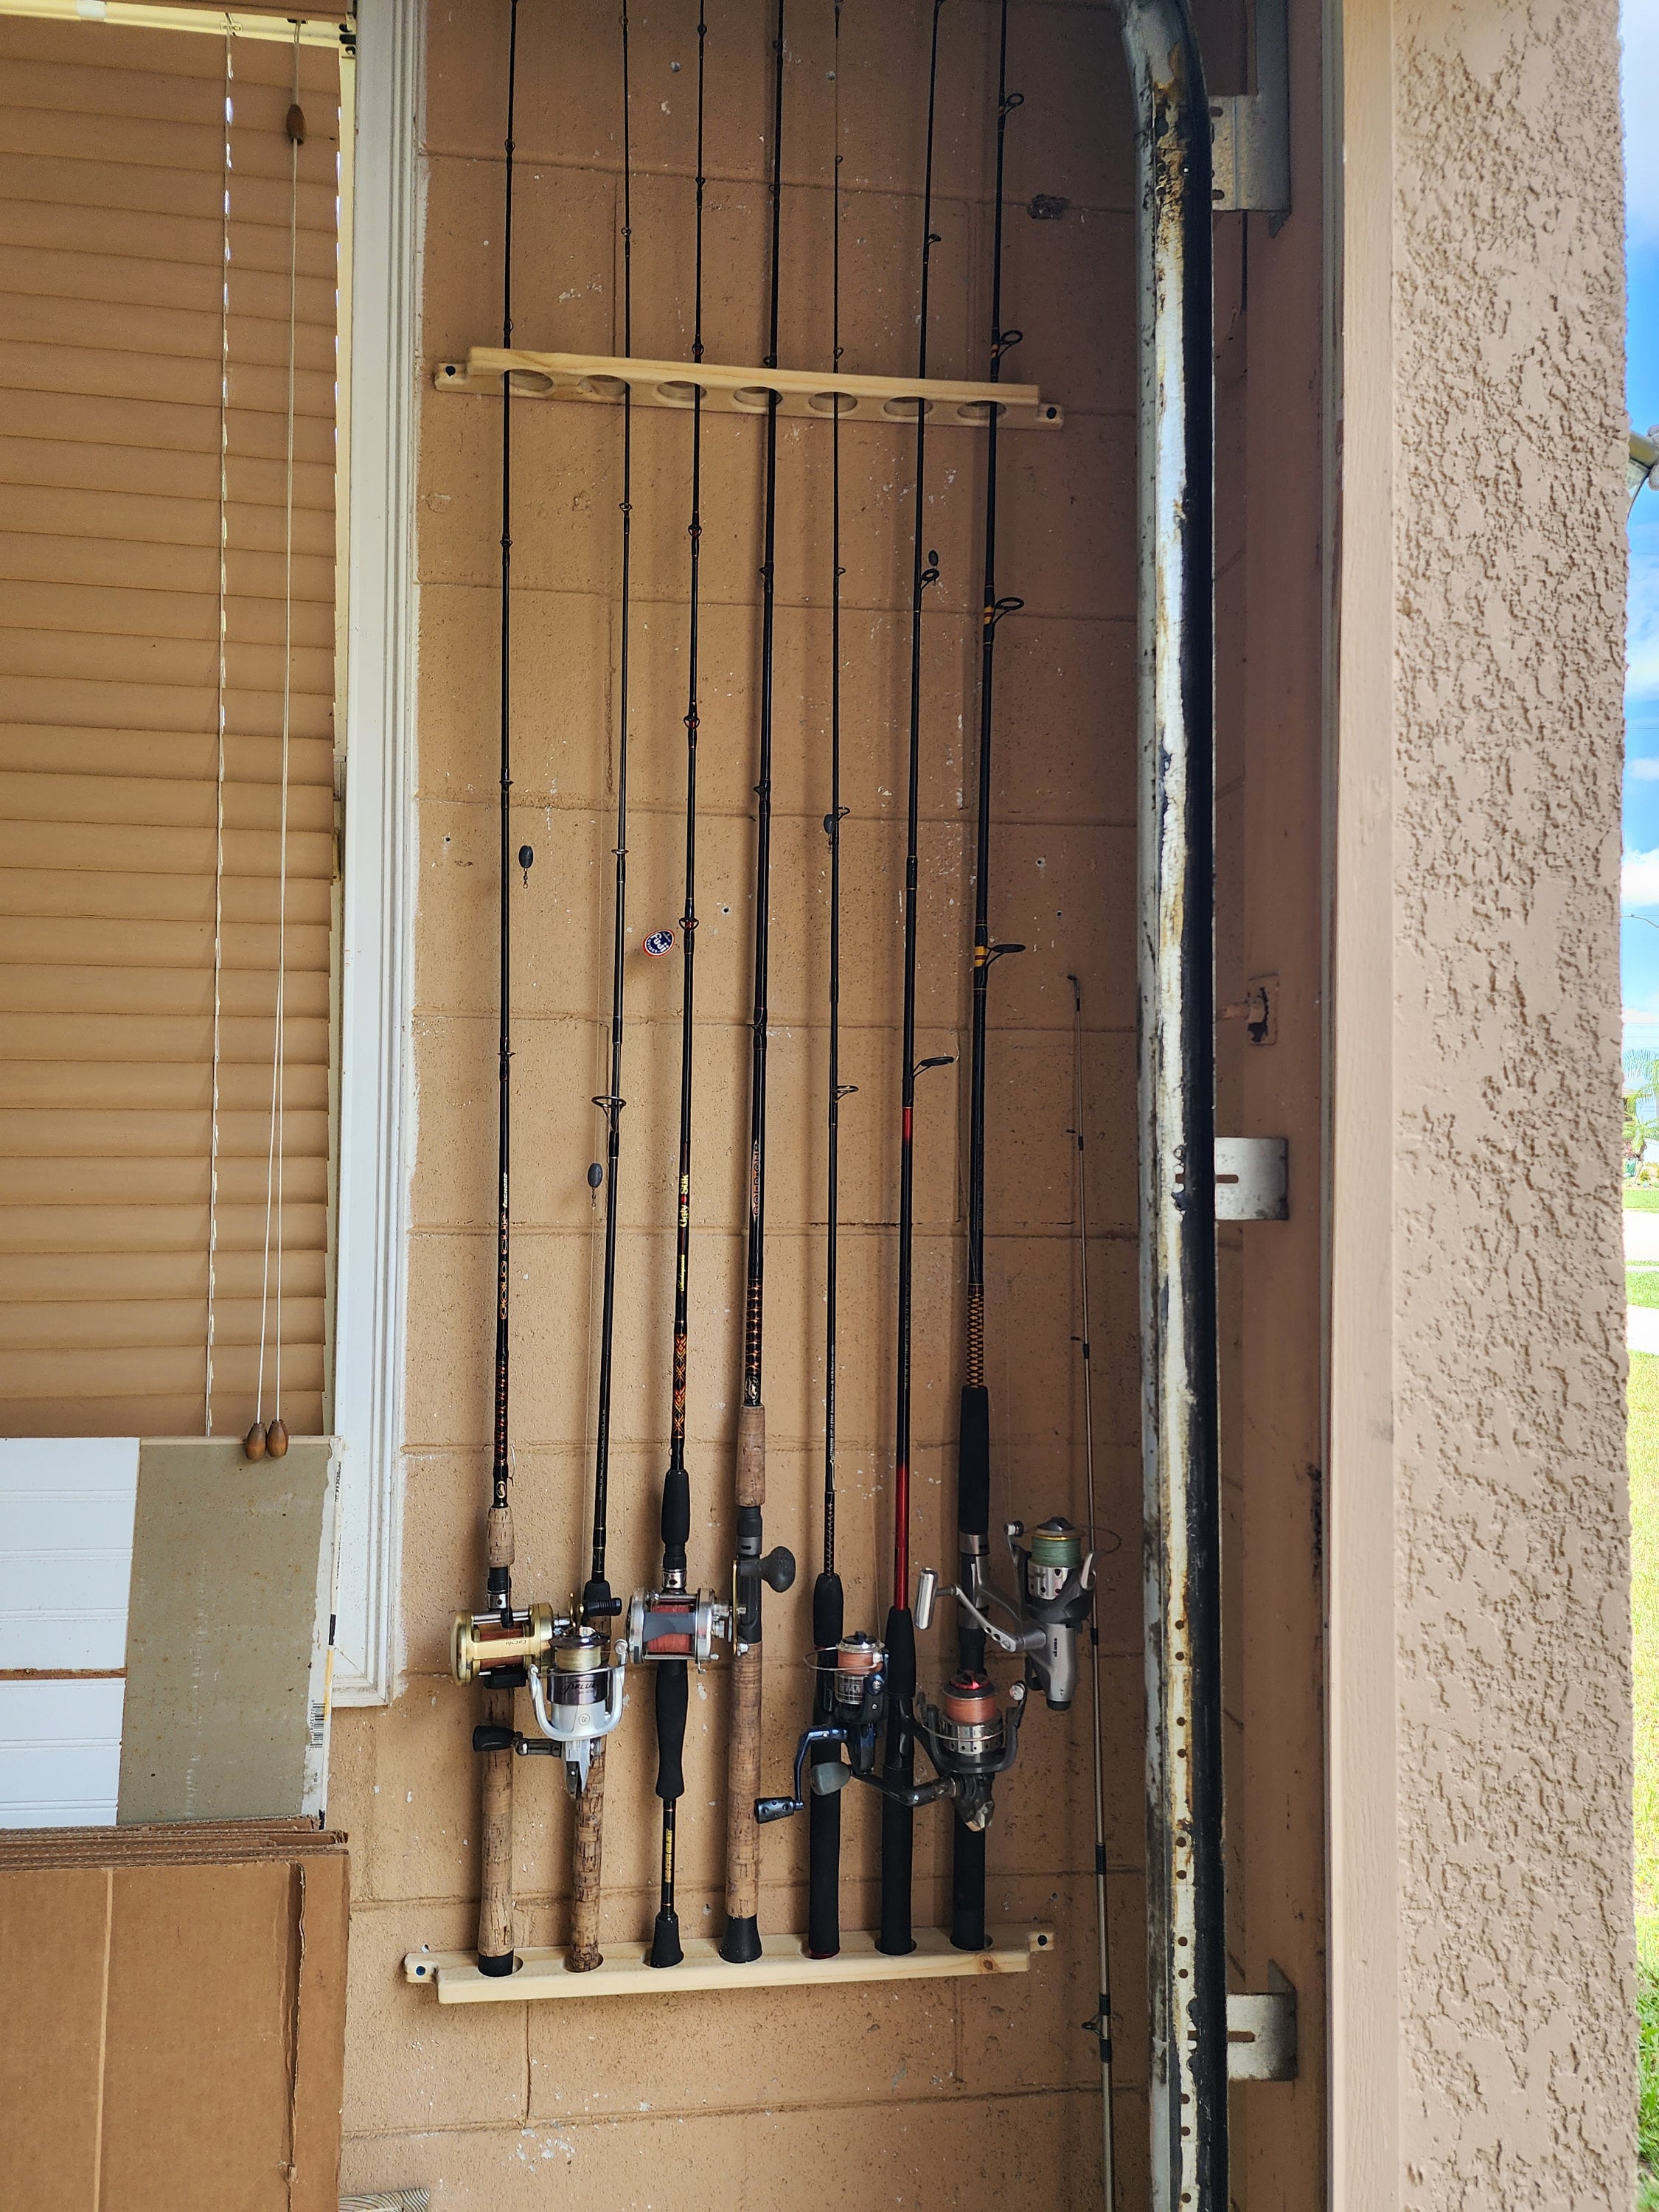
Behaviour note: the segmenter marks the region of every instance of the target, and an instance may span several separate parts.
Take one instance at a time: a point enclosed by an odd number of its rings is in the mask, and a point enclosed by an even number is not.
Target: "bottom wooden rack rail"
[[[1055,1949],[1054,1930],[1045,1924],[1023,1923],[994,1927],[987,1951],[973,1953],[955,1949],[944,1929],[916,1929],[915,1951],[900,1956],[880,1953],[869,1930],[844,1934],[840,1952],[830,1959],[812,1959],[799,1936],[764,1935],[760,1960],[735,1966],[720,1959],[714,1937],[685,1938],[684,1963],[672,1969],[653,1969],[646,1963],[646,1945],[641,1942],[612,1942],[600,1967],[578,1975],[565,1969],[563,1947],[520,1948],[512,1976],[484,1977],[470,1952],[411,1951],[403,1960],[407,1982],[434,1987],[440,2004],[480,2003],[699,1991],[718,1989],[1026,1974],[1032,1956]]]

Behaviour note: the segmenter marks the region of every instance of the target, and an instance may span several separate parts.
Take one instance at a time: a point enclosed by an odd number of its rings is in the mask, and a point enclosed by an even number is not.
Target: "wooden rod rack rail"
[[[872,423],[915,422],[918,405],[925,409],[929,426],[983,428],[997,408],[1001,428],[1057,430],[1064,427],[1064,410],[1031,386],[849,374],[666,361],[474,346],[464,362],[441,362],[434,376],[436,389],[454,392],[497,394],[504,374],[511,376],[513,395],[610,404],[619,402],[625,388],[631,388],[635,404],[690,411],[701,386],[705,411],[765,418],[773,392],[781,416]]]
[[[647,1946],[639,1942],[612,1942],[600,1967],[577,1975],[565,1970],[563,1948],[520,1948],[513,1975],[491,1978],[480,1973],[472,1953],[416,1951],[405,1954],[403,1969],[408,1984],[434,1987],[440,2004],[468,2004],[650,1994],[658,1996],[717,1990],[1017,1975],[1028,1973],[1032,1956],[1056,1949],[1053,1928],[1029,1923],[994,1927],[986,1952],[971,1953],[954,1949],[943,1929],[918,1928],[913,1953],[896,1956],[879,1953],[870,1931],[844,1933],[840,1953],[828,1960],[811,1959],[797,1935],[764,1935],[760,1960],[735,1966],[720,1959],[715,1938],[684,1938],[684,1961],[672,1970],[654,1969],[646,1963]]]

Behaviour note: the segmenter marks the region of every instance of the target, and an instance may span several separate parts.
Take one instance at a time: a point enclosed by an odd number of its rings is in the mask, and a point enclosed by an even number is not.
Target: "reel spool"
[[[463,1686],[489,1677],[506,1688],[528,1683],[538,1735],[533,1737],[500,1724],[482,1724],[473,1729],[473,1749],[481,1753],[510,1749],[519,1755],[552,1755],[562,1758],[568,1792],[580,1796],[586,1786],[594,1744],[614,1729],[622,1718],[626,1654],[617,1648],[607,1661],[599,1632],[556,1615],[551,1606],[535,1605],[519,1613],[456,1616],[452,1634],[452,1673]]]
[[[523,1680],[523,1670],[538,1665],[551,1649],[558,1623],[550,1606],[533,1605],[520,1612],[456,1614],[452,1629],[451,1662],[454,1680],[465,1687],[487,1674],[513,1672],[516,1680]]]
[[[629,1662],[676,1660],[688,1661],[701,1668],[714,1657],[716,1638],[730,1641],[732,1631],[732,1610],[712,1591],[635,1591],[629,1601],[626,1631],[620,1647]]]
[[[1075,1693],[1079,1677],[1077,1634],[1093,1602],[1094,1556],[1085,1553],[1083,1533],[1062,1515],[1054,1515],[1032,1530],[1029,1552],[1015,1540],[1024,1531],[1018,1521],[1007,1524],[1006,1533],[1018,1585],[1024,1595],[1029,1680],[1042,1689],[1050,1711],[1068,1711]]]
[[[949,1781],[959,1817],[970,1830],[981,1830],[988,1824],[994,1809],[992,1787],[994,1778],[1013,1765],[1028,1692],[1023,1680],[1012,1685],[1006,1710],[1000,1703],[996,1688],[988,1676],[974,1668],[962,1668],[945,1685],[937,1708],[919,1696],[914,1711],[917,1732],[936,1771]]]
[[[983,1581],[976,1560],[972,1588],[940,1587],[934,1570],[922,1569],[918,1583],[915,1613],[919,1632],[927,1630],[939,1597],[952,1598],[999,1650],[1026,1659],[1026,1683],[1042,1691],[1051,1711],[1068,1711],[1079,1681],[1077,1634],[1093,1602],[1095,1554],[1085,1552],[1082,1533],[1062,1515],[1054,1515],[1033,1531],[1030,1550],[1018,1543],[1025,1526],[1018,1519],[1004,1524],[1019,1599],[1011,1600]],[[985,1609],[994,1604],[1015,1622],[1012,1632],[995,1626]]]
[[[536,1722],[542,1736],[563,1758],[567,1788],[574,1797],[585,1790],[593,1747],[617,1727],[623,1716],[626,1654],[620,1646],[608,1656],[599,1632],[571,1621],[558,1623],[547,1661],[530,1671],[529,1686]],[[528,1741],[518,1747],[532,1752],[543,1747]]]
[[[803,1733],[796,1749],[793,1795],[757,1799],[756,1819],[763,1824],[789,1816],[804,1808],[803,1777],[811,1761],[810,1790],[814,1796],[832,1796],[854,1779],[878,1784],[877,1766],[885,1722],[887,1652],[881,1644],[860,1632],[815,1651],[812,1661],[817,1684],[814,1709],[829,1716]]]

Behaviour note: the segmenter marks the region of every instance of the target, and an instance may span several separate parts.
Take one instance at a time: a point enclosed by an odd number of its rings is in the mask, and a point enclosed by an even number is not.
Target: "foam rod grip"
[[[659,1762],[655,1794],[663,1802],[675,1802],[684,1794],[683,1750],[688,1706],[687,1665],[684,1660],[665,1660],[655,1665],[654,1705]]]
[[[757,1922],[759,1878],[759,1829],[754,1805],[760,1790],[763,1654],[756,1645],[737,1656],[732,1665],[732,1708],[727,1810],[726,1930],[720,1945],[721,1955],[732,1963],[749,1963],[760,1955]]]
[[[479,1969],[487,1975],[501,1977],[511,1974],[514,1957],[513,1856],[512,1821],[514,1753],[508,1748],[482,1753],[481,1886],[477,1946]],[[483,1697],[484,1725],[512,1730],[514,1696],[510,1689],[490,1688]]]
[[[982,1386],[966,1386],[962,1391],[960,1402],[957,1480],[957,1527],[963,1534],[989,1536],[990,1474],[988,1391]]]
[[[810,1956],[824,1959],[836,1955],[840,1948],[839,1887],[842,1809],[840,1794],[820,1796],[814,1793],[809,1796],[809,1852],[808,1949]],[[844,1632],[844,1591],[839,1576],[825,1572],[815,1580],[812,1603],[812,1632],[814,1646],[821,1652],[839,1644]],[[823,1677],[820,1676],[814,1718],[823,1718],[826,1705]]]
[[[592,1747],[586,1787],[576,1801],[573,1838],[573,1881],[569,1940],[565,1962],[568,1972],[592,1972],[604,1962],[598,1940],[601,1893],[605,1765],[605,1744],[602,1739]]]
[[[885,1954],[903,1955],[915,1950],[911,1912],[914,1841],[914,1811],[884,1795],[881,1811],[879,1928],[876,1948]],[[915,1778],[911,1712],[915,1686],[915,1621],[908,1607],[890,1610],[885,1637],[889,1655],[889,1714],[886,1778],[907,1788]]]
[[[983,1830],[969,1830],[959,1819],[951,1821],[953,1840],[951,1943],[958,1950],[978,1953],[986,1949],[985,1905],[986,1834]]]

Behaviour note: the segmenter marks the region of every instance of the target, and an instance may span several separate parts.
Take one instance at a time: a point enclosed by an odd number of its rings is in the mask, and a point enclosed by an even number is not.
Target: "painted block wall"
[[[398,1976],[402,1954],[471,1940],[477,1857],[474,1700],[446,1666],[452,1612],[477,1601],[489,1462],[495,1108],[499,402],[427,392],[416,496],[420,525],[418,1125],[411,1242],[404,1609],[407,1686],[386,1711],[339,1717],[330,1816],[351,1832],[355,1863],[344,2186],[429,2184],[445,2208],[558,2202],[574,2186],[623,2203],[992,2203],[1012,2190],[1079,2203],[1098,2189],[1087,1720],[1033,1715],[990,1837],[993,1918],[1049,1917],[1064,1932],[1029,1981],[440,2010]],[[994,933],[1030,949],[995,972],[987,1253],[994,1515],[1083,1514],[1072,1241],[1070,969],[1085,988],[1120,2145],[1126,2204],[1145,2193],[1143,1919],[1133,1130],[1133,294],[1127,106],[1114,29],[1097,8],[1021,4],[1013,14],[1005,322],[1025,332],[1007,372],[1054,392],[1068,411],[1062,432],[1003,439],[1001,586],[1027,601],[1000,647]],[[514,841],[534,845],[529,885],[514,882],[517,1099],[513,1332],[520,1600],[566,1598],[584,1571],[601,1216],[585,1171],[598,1151],[609,1004],[620,419],[597,409],[515,402]],[[847,950],[843,980],[840,1563],[852,1622],[884,1613],[889,1554],[898,1009],[911,528],[910,434],[874,427],[843,434]],[[794,1591],[768,1601],[767,1773],[781,1780],[804,1710],[820,1482],[827,802],[828,425],[781,426],[766,1392],[769,1538],[801,1560]],[[739,1370],[762,434],[752,422],[705,424],[696,1133],[689,1448],[694,1574],[725,1580]],[[928,10],[791,6],[788,21],[781,360],[826,362],[832,101],[842,122],[845,366],[908,372],[918,247]],[[541,3],[520,9],[516,339],[608,352],[620,348],[618,34],[613,12]],[[653,1573],[668,1414],[678,957],[629,959],[611,1578],[620,1589]],[[920,1051],[966,1055],[982,441],[965,429],[930,437],[927,539],[942,576],[925,628]],[[498,0],[435,0],[430,12],[424,349],[428,365],[498,339],[506,8]],[[629,938],[680,914],[689,422],[636,413]],[[769,12],[753,0],[712,10],[708,42],[707,349],[710,360],[758,361],[763,353]],[[940,1559],[950,1525],[963,1328],[964,1068],[923,1079],[918,1102],[915,1557]],[[635,349],[684,357],[690,340],[695,9],[633,13]],[[943,25],[932,368],[984,374],[994,12],[953,7]],[[658,1809],[650,1718],[636,1692],[606,1784],[605,1934],[643,1936],[654,1903]],[[725,1690],[717,1671],[693,1688],[678,1869],[688,1931],[718,1926],[722,1887]],[[569,1810],[549,1761],[519,1769],[515,1828],[520,1940],[562,1936],[568,1894]],[[765,1832],[762,1924],[805,1925],[804,1826]],[[849,1802],[846,1925],[874,1923],[875,1803]],[[945,1916],[948,1814],[918,1820],[919,1918]],[[1032,220],[1037,193],[1067,203],[1058,221]]]

